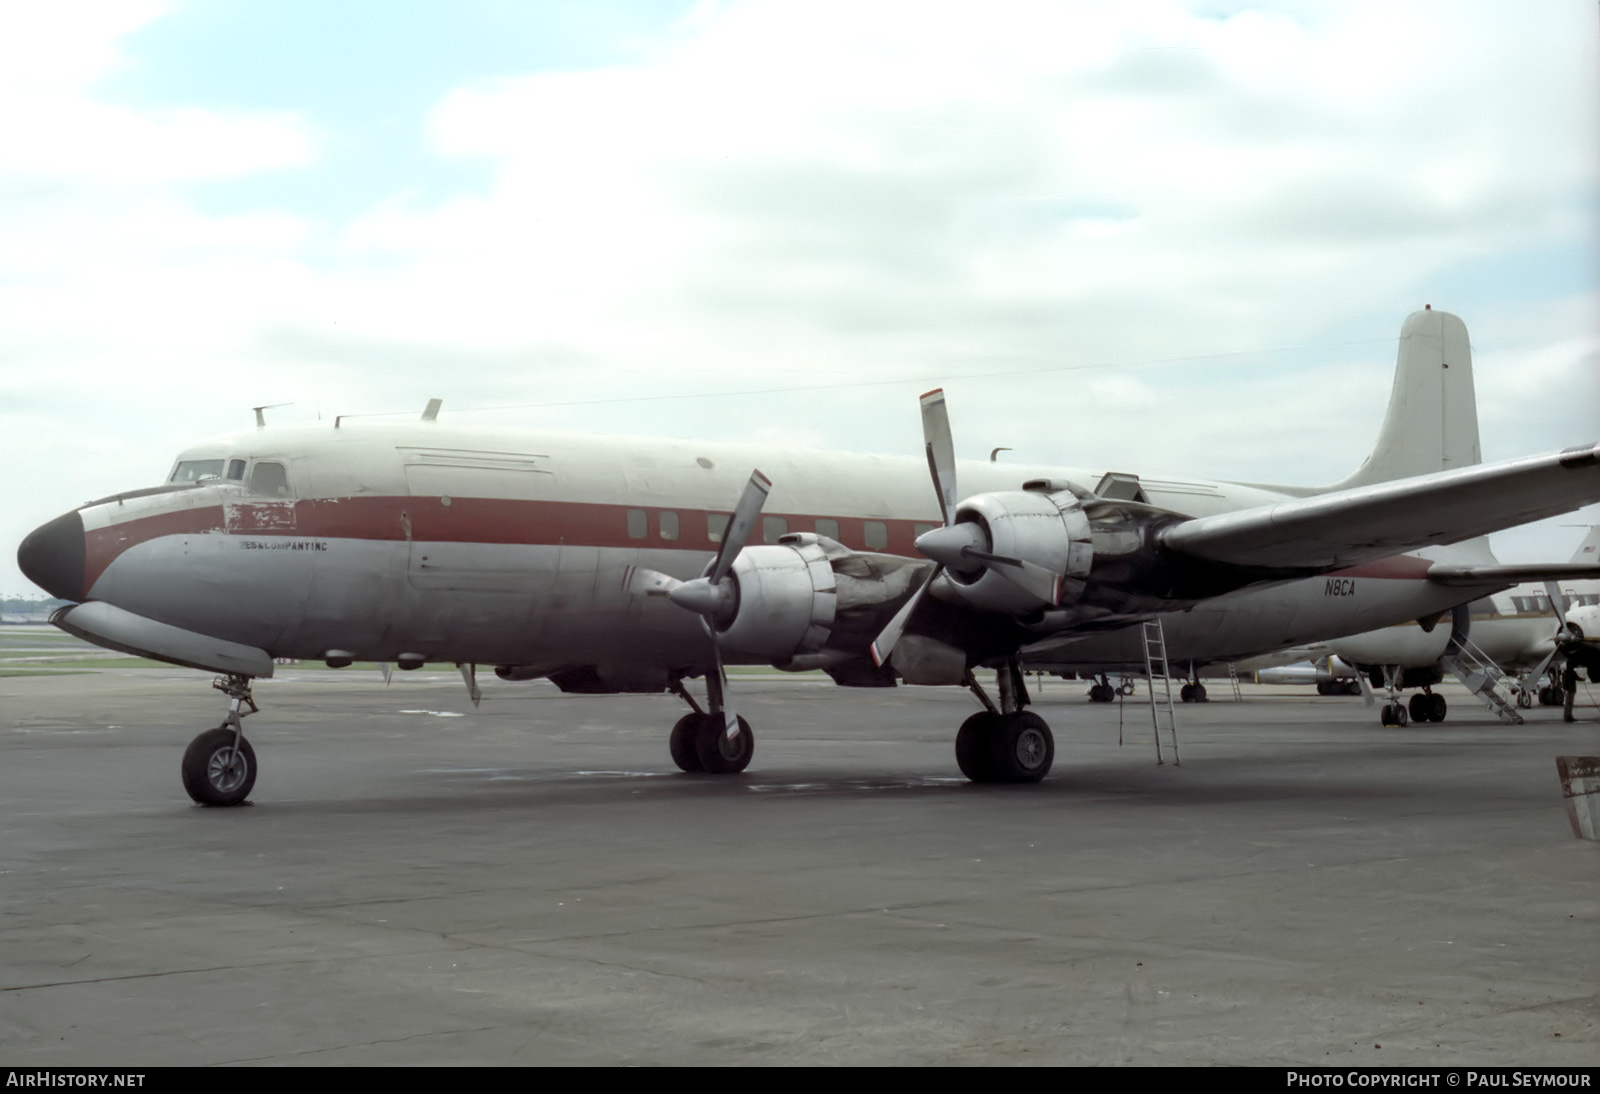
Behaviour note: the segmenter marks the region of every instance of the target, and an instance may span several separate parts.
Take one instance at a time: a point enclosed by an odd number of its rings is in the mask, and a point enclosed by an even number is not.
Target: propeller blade
[[[680,580],[661,572],[634,566],[628,566],[623,570],[622,586],[625,592],[635,596],[668,596],[677,588],[683,584]]]
[[[1557,643],[1566,640],[1570,634],[1568,622],[1566,618],[1564,598],[1556,581],[1550,580],[1543,583],[1553,611],[1558,621]]]
[[[713,639],[712,643],[716,674],[721,687],[721,705],[724,722],[725,737],[731,742],[739,736],[738,718],[728,685],[726,671],[720,653],[720,645]]]
[[[942,564],[936,564],[929,576],[887,624],[870,646],[870,654],[875,665],[880,668],[885,665],[924,595],[945,568]]]
[[[943,388],[924,393],[920,399],[926,453],[934,488],[940,504],[943,524],[949,525],[959,499],[956,475],[953,440]]]
[[[759,516],[772,487],[771,481],[758,470],[754,470],[736,505],[708,575],[711,584],[719,585],[731,568],[735,559],[745,545],[755,522]]]
[[[1536,690],[1539,681],[1544,675],[1550,664],[1559,652],[1560,643],[1556,641],[1551,650],[1531,673],[1523,678],[1520,682],[1524,691],[1532,692]]]
[[[1064,576],[1032,562],[995,556],[979,556],[998,564],[997,573],[1053,608],[1060,604]]]

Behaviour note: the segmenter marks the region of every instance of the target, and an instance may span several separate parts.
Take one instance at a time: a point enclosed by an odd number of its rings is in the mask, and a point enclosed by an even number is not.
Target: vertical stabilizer
[[[1464,323],[1454,314],[1429,309],[1411,313],[1403,323],[1393,388],[1385,417],[1374,450],[1356,472],[1330,489],[1360,486],[1473,465],[1481,462],[1479,434],[1468,334]]]
[[[1592,565],[1600,563],[1600,525],[1592,526],[1570,561],[1575,564],[1587,564]]]

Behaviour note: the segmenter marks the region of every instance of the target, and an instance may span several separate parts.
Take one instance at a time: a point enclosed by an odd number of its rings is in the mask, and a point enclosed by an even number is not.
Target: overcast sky
[[[433,395],[461,420],[918,453],[917,393],[943,382],[963,457],[1008,444],[1027,461],[1312,484],[1337,480],[1362,461],[1384,412],[1402,318],[1425,303],[1462,315],[1472,336],[1486,460],[1600,439],[1600,15],[1595,0],[1338,0],[1271,3],[753,0],[743,3],[456,0],[57,0],[0,7],[0,452],[8,468],[0,524],[0,593],[36,592],[14,569],[15,545],[29,529],[91,497],[161,481],[182,445],[251,423],[251,405],[292,401],[273,420],[419,409]],[[1504,558],[1567,558],[1594,508],[1495,542]],[[466,409],[532,403],[547,409],[467,413]]]

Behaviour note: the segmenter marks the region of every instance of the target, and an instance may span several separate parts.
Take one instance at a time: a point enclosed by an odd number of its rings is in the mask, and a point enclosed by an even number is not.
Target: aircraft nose
[[[55,598],[76,601],[82,600],[85,574],[85,544],[83,523],[78,511],[73,511],[44,524],[25,537],[18,549],[17,557],[19,568],[33,582]]]

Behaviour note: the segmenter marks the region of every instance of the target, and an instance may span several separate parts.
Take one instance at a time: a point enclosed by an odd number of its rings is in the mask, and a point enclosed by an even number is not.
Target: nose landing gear
[[[250,678],[242,675],[230,675],[214,680],[213,687],[229,696],[229,711],[222,725],[199,734],[186,749],[181,766],[182,779],[185,790],[196,803],[207,806],[232,806],[245,804],[256,778],[257,764],[253,748],[242,734],[241,718],[259,711],[250,694]]]

